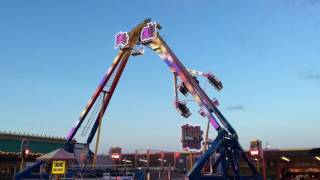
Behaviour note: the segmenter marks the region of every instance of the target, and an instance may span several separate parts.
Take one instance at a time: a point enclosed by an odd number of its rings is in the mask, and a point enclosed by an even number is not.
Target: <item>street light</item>
[[[314,158],[319,161],[320,161],[320,157],[319,156],[315,156]]]
[[[127,163],[131,163],[133,161],[127,160],[122,160],[122,161]]]
[[[21,141],[21,145],[20,156],[21,157],[20,170],[21,171],[24,167],[25,162],[24,162],[27,157],[30,153],[29,145],[29,141],[27,139],[23,138]]]
[[[30,150],[27,148],[26,148],[23,153],[23,155],[25,158],[30,154]]]
[[[142,162],[142,166],[146,165],[144,164],[148,165],[148,161],[144,159],[139,159],[140,162]]]
[[[143,159],[139,159],[139,161],[146,163],[147,163],[147,160]]]
[[[282,156],[281,159],[287,162],[290,162],[290,159],[288,157]]]
[[[161,162],[162,160],[163,159],[159,159],[157,160]],[[164,159],[163,162],[166,162],[166,159]]]
[[[124,162],[124,173],[126,174],[127,163],[131,163],[132,161],[124,159],[121,161]],[[130,167],[130,164],[129,165]]]

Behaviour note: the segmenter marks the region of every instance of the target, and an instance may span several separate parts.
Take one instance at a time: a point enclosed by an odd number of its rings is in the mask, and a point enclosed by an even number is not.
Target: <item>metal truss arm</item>
[[[103,117],[100,116],[103,116],[108,106],[113,94],[118,83],[125,67],[129,58],[131,51],[132,50],[128,50],[124,56],[122,60],[119,68],[117,72],[116,73],[115,78],[112,83],[110,88],[109,91],[105,92],[107,93],[102,104],[101,111],[95,121],[95,123],[87,139],[87,143],[90,144],[97,130],[99,124],[99,120]]]
[[[155,51],[165,62],[169,67],[172,72],[177,74],[185,85],[188,90],[192,95],[203,111],[215,129],[218,130],[221,128],[218,122],[215,118],[211,113],[213,112],[220,121],[225,128],[233,135],[237,138],[237,134],[235,130],[218,109],[212,102],[210,99],[190,74],[189,70],[184,67],[184,66],[169,47],[159,34],[158,37],[145,45],[149,47]]]
[[[75,123],[74,127],[69,131],[66,138],[68,144],[69,143],[71,142],[78,130],[81,125],[91,109],[97,99],[108,81],[124,55],[125,52],[124,51],[120,51],[103,78],[101,82],[95,91],[92,97],[89,101],[84,109],[81,113],[79,118],[78,119]]]
[[[199,105],[206,115],[210,122],[216,130],[220,130],[220,126],[218,122],[215,118],[211,113],[211,106],[214,106],[209,98],[203,91],[201,88],[180,61],[175,55],[162,38],[158,35],[158,37],[151,42],[147,44],[146,45],[155,51],[165,62],[169,67],[171,71],[179,76],[180,80],[185,84],[187,89],[191,93],[195,100]]]
[[[141,31],[146,24],[150,22],[151,19],[145,19],[145,20],[134,28],[133,28],[129,34],[129,40],[127,45],[121,49],[111,66],[108,70],[104,77],[91,98],[75,123],[74,127],[68,132],[66,139],[66,145],[70,144],[70,143],[79,129],[81,125],[86,118],[86,117],[95,103],[97,99],[110,79],[113,73],[122,59],[123,63],[123,68],[131,54],[133,48],[135,47],[139,40]],[[96,129],[95,125],[92,130],[91,133],[95,133]],[[104,100],[110,101],[112,94],[109,98],[108,98]],[[123,70],[124,69],[122,69],[119,75],[119,79]],[[87,140],[91,142],[90,138],[89,136]],[[117,85],[117,81],[114,86],[113,89]],[[97,120],[96,119],[95,124],[97,124]],[[93,134],[94,135],[89,135],[91,136],[95,135]],[[104,107],[105,108],[108,106]],[[104,109],[103,112],[105,111]]]

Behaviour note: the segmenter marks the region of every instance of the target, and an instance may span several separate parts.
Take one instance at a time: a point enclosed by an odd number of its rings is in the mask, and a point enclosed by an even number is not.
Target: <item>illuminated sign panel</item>
[[[203,139],[202,136],[203,132],[200,127],[201,126],[189,126],[189,124],[188,124],[181,126],[182,132],[182,138],[181,143],[182,141],[182,146],[183,148],[196,149],[201,149],[201,143]]]
[[[120,155],[116,153],[115,153],[111,155],[112,159],[119,159],[120,157]]]
[[[145,26],[141,32],[140,37],[141,41],[144,42],[151,40],[157,37],[157,30],[155,21],[154,23],[150,22],[152,23],[149,23]]]
[[[52,174],[65,174],[66,166],[66,162],[64,161],[53,161],[52,166]]]
[[[113,148],[110,148],[109,153],[112,159],[120,159],[121,158],[122,150],[121,148],[117,147]]]
[[[262,141],[258,140],[254,140],[250,142],[250,155],[256,157],[261,157],[263,156]]]
[[[115,45],[114,47],[115,49],[120,47],[121,48],[125,47],[127,45],[129,41],[129,37],[127,32],[120,32],[116,34],[115,37]]]
[[[251,150],[250,153],[252,156],[260,154],[259,153],[259,151],[257,150]]]

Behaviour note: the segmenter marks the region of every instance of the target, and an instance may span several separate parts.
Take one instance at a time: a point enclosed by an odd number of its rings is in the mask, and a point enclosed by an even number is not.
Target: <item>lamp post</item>
[[[264,154],[264,150],[262,148],[261,150],[262,163],[262,167],[263,175],[264,180],[266,180],[266,167]]]
[[[150,180],[149,166],[149,164],[148,160],[143,159],[139,159],[140,162],[142,162],[142,166],[144,167],[146,163],[147,170],[146,168],[147,174],[147,180]]]
[[[261,157],[262,160],[262,172],[264,180],[266,180],[266,170],[265,163],[264,154],[264,150],[262,149],[258,150],[251,150],[250,153],[251,156],[255,158],[254,159],[256,162],[256,164],[258,172],[259,172],[259,163]]]
[[[126,176],[127,164],[128,163],[129,163],[133,162],[132,161],[125,159],[121,160],[124,162],[124,172]],[[130,164],[129,164],[128,168],[130,169]]]
[[[29,147],[28,142],[24,137],[21,142],[21,149],[20,154],[21,160],[20,167],[20,171],[22,171],[24,167],[25,162],[25,158],[30,154],[30,150]]]

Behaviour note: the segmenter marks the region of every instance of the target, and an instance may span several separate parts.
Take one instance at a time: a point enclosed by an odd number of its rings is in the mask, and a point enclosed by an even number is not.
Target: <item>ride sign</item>
[[[142,30],[140,36],[141,41],[144,42],[151,40],[157,37],[157,32],[156,23],[151,22],[147,24]]]
[[[120,32],[122,31],[118,32],[115,36],[115,45],[114,47],[115,49],[119,47],[121,48],[125,47],[128,43],[129,41],[129,37],[127,32]]]
[[[65,172],[66,168],[66,161],[62,161],[61,160],[57,161],[53,161],[52,166],[52,174],[65,174],[66,170]]]

